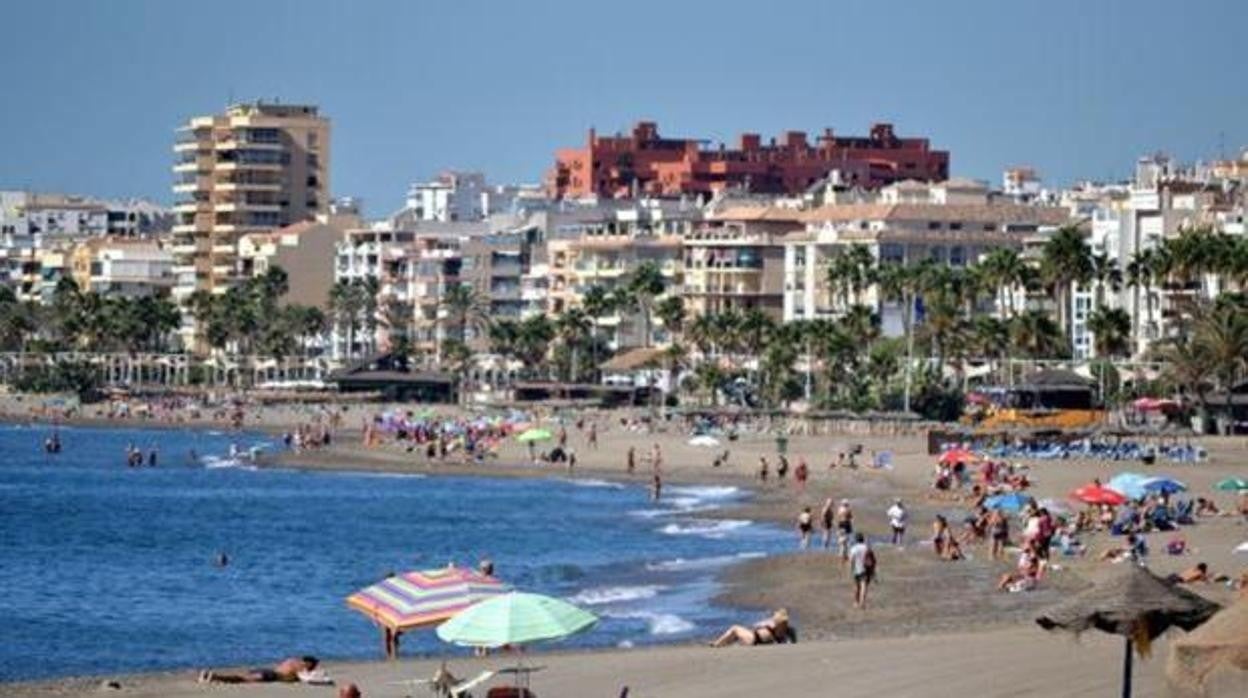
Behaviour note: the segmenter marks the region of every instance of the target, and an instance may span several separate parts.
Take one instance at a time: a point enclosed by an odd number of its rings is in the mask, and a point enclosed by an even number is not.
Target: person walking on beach
[[[799,494],[804,494],[809,472],[807,464],[804,458],[800,458],[794,472],[795,484]]]
[[[991,540],[991,559],[998,560],[1003,559],[1005,546],[1009,536],[1009,521],[999,509],[994,509],[988,514],[987,526]]]
[[[867,601],[868,589],[875,576],[876,570],[876,561],[875,554],[861,532],[854,535],[854,543],[849,550],[849,559],[854,582],[854,607],[860,609],[865,609]]]
[[[626,456],[626,471],[629,475],[633,475],[635,473],[636,465],[636,452],[634,446],[629,446]]]
[[[588,444],[591,449],[596,450],[598,449],[598,434],[596,421],[591,421],[589,425],[588,438]]]
[[[808,549],[810,544],[813,526],[813,520],[811,508],[808,506],[803,508],[798,517],[797,524],[797,528],[799,535],[799,547],[802,551]]]
[[[903,504],[902,499],[897,498],[887,512],[891,530],[891,543],[899,547],[904,546],[904,538],[908,520],[908,513]]]
[[[785,481],[789,470],[789,464],[786,456],[782,454],[778,457],[777,474],[778,481],[782,483]]]
[[[823,548],[826,550],[830,549],[834,529],[835,507],[833,498],[829,497],[825,501],[820,514],[820,518],[823,542]]]
[[[651,495],[653,501],[658,502],[661,497],[662,483],[660,471],[656,470],[653,474],[652,479],[652,486]]]
[[[662,473],[662,454],[661,449],[658,443],[654,443],[652,450],[652,468],[655,473]]]
[[[769,473],[769,465],[765,456],[759,458],[760,460],[759,470],[758,472],[760,481],[765,484],[767,482]]]
[[[848,553],[853,532],[853,513],[848,499],[842,499],[835,512],[835,522],[837,531],[838,553],[844,563],[848,558]]]

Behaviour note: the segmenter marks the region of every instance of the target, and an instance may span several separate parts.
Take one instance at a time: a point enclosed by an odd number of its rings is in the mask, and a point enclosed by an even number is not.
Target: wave
[[[638,586],[621,586],[592,588],[584,590],[569,599],[571,603],[591,606],[613,604],[654,598],[658,593],[667,587],[660,585],[642,585]]]
[[[701,500],[718,500],[735,498],[741,494],[740,488],[732,486],[674,486],[665,488],[666,492],[682,497],[689,497]]]
[[[714,556],[688,559],[678,558],[649,563],[645,566],[648,571],[659,571],[664,572],[709,569],[725,566],[747,559],[757,559],[765,557],[765,553],[756,551],[739,552],[734,555]]]
[[[621,489],[625,488],[625,484],[596,479],[556,478],[556,480],[580,487],[614,489]]]
[[[252,471],[259,469],[254,465],[243,461],[237,458],[221,457],[208,455],[200,458],[200,461],[206,469],[238,469]]]
[[[601,614],[607,618],[646,620],[650,634],[659,636],[686,633],[695,629],[696,625],[692,622],[675,614],[644,611],[609,611]]]
[[[361,471],[336,473],[340,475],[368,478],[391,479],[426,479],[427,475],[420,473],[387,472]]]
[[[709,538],[722,538],[731,532],[751,525],[753,521],[747,520],[721,519],[723,520],[704,520],[685,523],[672,523],[659,528],[658,532],[667,535],[691,535]]]

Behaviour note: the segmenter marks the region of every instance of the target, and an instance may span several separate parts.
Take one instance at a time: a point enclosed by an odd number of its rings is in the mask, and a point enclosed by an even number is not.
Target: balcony
[[[225,192],[242,192],[246,191],[269,192],[276,192],[281,190],[283,185],[279,182],[250,182],[220,181],[215,184],[214,188],[218,191]]]
[[[214,204],[213,208],[219,212],[233,212],[244,211],[267,212],[279,212],[283,209],[278,203],[252,203],[244,201],[221,201]]]
[[[231,255],[235,254],[236,250],[235,246],[232,244],[216,244],[211,247],[211,253],[219,255]]]
[[[188,158],[176,161],[172,168],[174,173],[207,172],[213,168],[213,161],[211,157],[203,156],[202,157]]]

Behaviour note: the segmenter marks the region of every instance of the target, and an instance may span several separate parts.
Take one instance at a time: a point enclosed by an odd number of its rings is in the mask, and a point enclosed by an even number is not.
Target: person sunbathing
[[[717,648],[737,644],[749,646],[769,644],[796,643],[797,639],[795,630],[791,624],[786,610],[782,608],[774,612],[772,616],[767,620],[750,627],[739,625],[734,625],[729,628],[710,645]]]
[[[316,670],[320,660],[312,656],[304,656],[297,658],[288,658],[271,668],[263,668],[253,669],[243,674],[218,674],[210,670],[204,670],[199,677],[200,683],[224,683],[229,684],[252,683],[296,683],[307,680],[310,674]]]
[[[1208,566],[1206,562],[1200,562],[1194,566],[1180,573],[1168,575],[1165,579],[1172,584],[1185,584],[1206,583],[1210,581]]]
[[[1198,497],[1196,503],[1195,514],[1198,516],[1220,516],[1221,512],[1213,501],[1204,497]]]

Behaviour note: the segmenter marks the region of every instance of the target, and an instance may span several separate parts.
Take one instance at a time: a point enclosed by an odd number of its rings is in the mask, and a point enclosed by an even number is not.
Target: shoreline
[[[644,454],[650,443],[664,444],[664,484],[738,488],[749,496],[708,511],[688,513],[690,517],[741,518],[788,528],[800,506],[818,505],[826,496],[852,498],[863,529],[877,533],[885,529],[883,510],[892,497],[905,497],[913,515],[911,541],[903,552],[879,545],[882,574],[873,594],[876,604],[863,614],[848,608],[849,581],[834,556],[821,552],[784,552],[733,562],[715,572],[719,590],[710,602],[741,610],[745,622],[763,610],[785,605],[798,620],[803,644],[826,644],[839,652],[868,643],[905,643],[894,649],[946,637],[994,648],[992,638],[1011,635],[1037,608],[1085,586],[1102,568],[1090,560],[1109,542],[1098,536],[1086,559],[1071,560],[1045,591],[1028,595],[994,595],[988,590],[998,574],[1011,565],[982,559],[981,551],[973,549],[969,562],[951,563],[936,560],[922,542],[930,515],[957,509],[960,503],[929,498],[926,480],[931,460],[918,437],[793,436],[789,451],[793,457],[810,456],[812,476],[808,491],[798,492],[790,481],[761,483],[755,473],[757,457],[774,457],[774,437],[765,433],[745,433],[739,441],[724,444],[734,455],[730,466],[713,470],[708,463],[713,451],[688,447],[680,430],[645,433],[609,428],[598,451],[588,449],[578,435],[572,435],[580,460],[576,468],[529,463],[520,445],[504,443],[497,458],[482,463],[438,462],[391,445],[364,449],[357,431],[346,426],[335,433],[334,444],[326,449],[263,454],[255,464],[261,468],[331,472],[377,472],[470,477],[596,480],[647,487],[649,468],[640,456],[636,475],[624,473],[623,454],[627,445]],[[0,696],[37,694],[78,695],[74,691],[96,691],[104,678],[157,687],[151,695],[189,695],[198,688],[184,686],[195,670],[183,668],[124,674],[107,674],[0,683]],[[1059,496],[1073,485],[1131,465],[1094,462],[1033,462],[1037,497]],[[1230,549],[1246,531],[1236,522],[1213,520],[1186,530],[1200,556],[1220,571],[1237,571]],[[1156,469],[1174,472],[1206,493],[1210,481],[1241,470],[1244,457],[1242,439],[1214,441],[1220,457],[1206,464],[1163,464]],[[641,654],[662,665],[666,656],[701,653],[694,640],[684,639],[627,649],[604,647],[539,655],[575,664],[575,657],[594,655],[607,664],[632,661],[628,657]],[[896,450],[894,471],[828,469],[820,462],[848,444],[865,442],[867,447]],[[61,424],[99,428],[207,429],[230,431],[231,427],[214,420],[178,422],[81,417]],[[384,672],[396,666],[427,666],[435,656],[406,655],[396,664],[327,660],[332,666],[359,667],[366,673]],[[248,420],[239,432],[277,437],[289,427],[281,423]],[[1191,564],[1195,559],[1157,556],[1153,570],[1165,574]],[[0,421],[50,428],[51,422],[1,415]],[[1209,587],[1210,598],[1223,601],[1221,590]],[[392,695],[383,689],[370,688],[365,695]],[[1036,634],[1037,643],[1055,643]],[[456,665],[470,664],[457,656]]]

